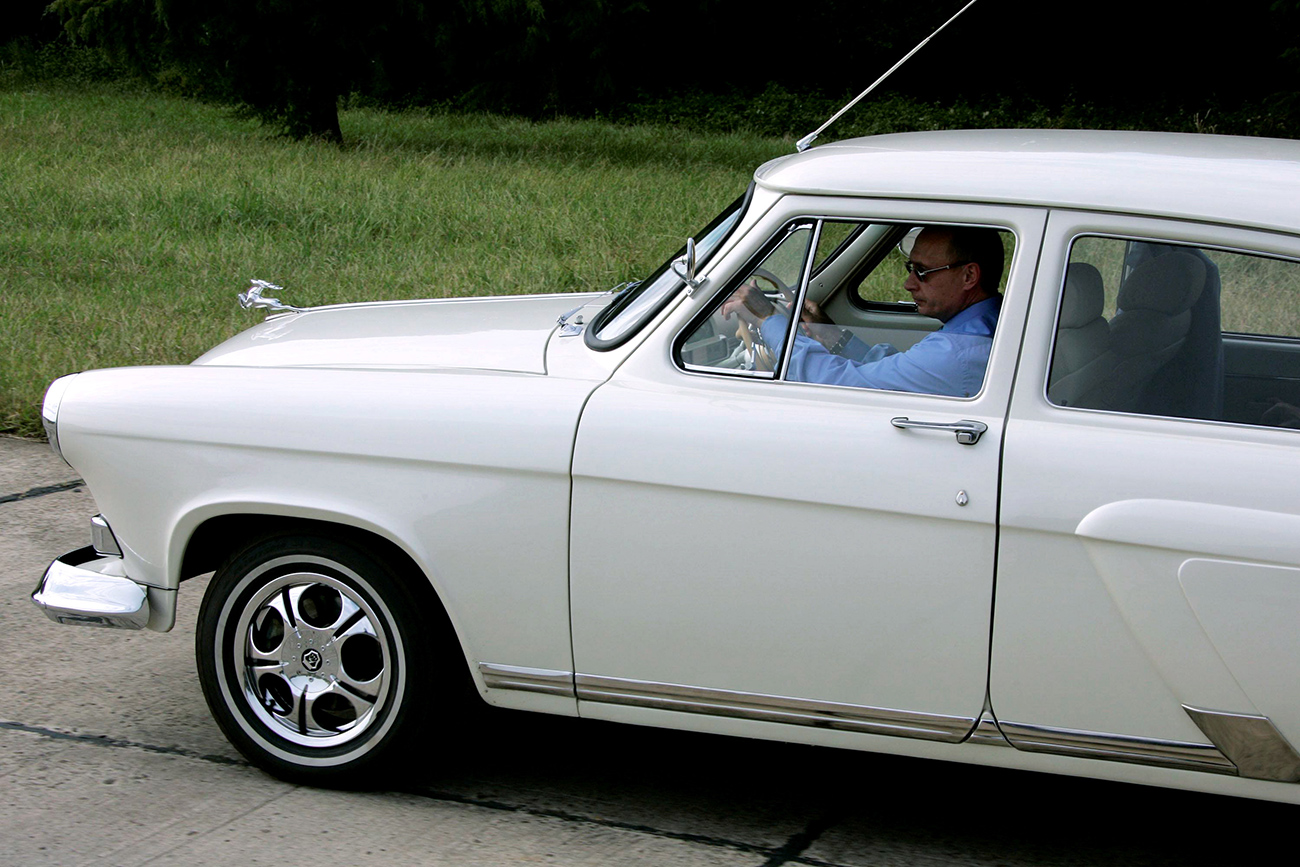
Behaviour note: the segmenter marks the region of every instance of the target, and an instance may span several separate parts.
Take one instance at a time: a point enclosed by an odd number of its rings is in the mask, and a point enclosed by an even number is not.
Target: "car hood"
[[[274,367],[386,368],[390,369],[455,368],[545,373],[545,348],[559,316],[590,300],[590,295],[560,295],[368,303],[315,308],[302,312],[277,315],[215,347],[193,363],[203,365]]]

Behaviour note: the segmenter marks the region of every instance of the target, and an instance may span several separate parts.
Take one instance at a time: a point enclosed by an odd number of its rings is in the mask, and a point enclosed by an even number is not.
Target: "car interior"
[[[1219,421],[1300,428],[1300,331],[1290,319],[1293,284],[1300,283],[1300,265],[1280,259],[1227,251],[1145,241],[1097,237],[1076,240],[1063,287],[1048,390],[1049,400],[1060,406]]]
[[[1293,300],[1300,289],[1300,263],[1274,257],[1144,240],[1089,236],[1074,241],[1062,291],[1047,391],[1048,399],[1057,406],[1300,429],[1300,318]],[[762,250],[737,286],[753,283],[778,307],[788,308],[797,294],[815,236],[807,296],[839,330],[847,329],[867,344],[888,343],[905,351],[941,323],[919,314],[903,287],[906,253],[922,226],[812,218],[794,223]],[[686,330],[676,347],[684,368],[775,379],[776,360],[753,329],[720,313],[725,291],[706,315]],[[1014,242],[1011,232],[1002,232],[1009,262]]]
[[[920,315],[904,288],[906,252],[923,227],[904,224],[826,220],[799,221],[762,251],[737,285],[756,284],[774,305],[788,309],[798,291],[815,227],[819,229],[806,298],[814,303],[839,331],[845,329],[869,345],[888,343],[903,351],[942,326],[938,320]],[[734,318],[727,320],[721,314],[721,305],[731,293],[723,292],[707,316],[687,330],[678,347],[678,356],[685,369],[696,371],[729,371],[774,379],[773,358],[765,353],[758,338]],[[1009,262],[1013,244],[1012,233],[1002,232]]]

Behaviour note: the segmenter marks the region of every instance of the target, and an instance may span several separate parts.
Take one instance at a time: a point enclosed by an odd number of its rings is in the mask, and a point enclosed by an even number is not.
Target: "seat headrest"
[[[1187,310],[1196,302],[1204,286],[1206,274],[1205,264],[1197,257],[1183,252],[1173,252],[1151,259],[1136,268],[1120,288],[1117,307],[1123,311],[1148,310],[1174,316]]]
[[[1078,262],[1068,265],[1060,317],[1060,326],[1064,328],[1079,328],[1101,317],[1104,306],[1104,291],[1102,278],[1098,269],[1090,264]]]

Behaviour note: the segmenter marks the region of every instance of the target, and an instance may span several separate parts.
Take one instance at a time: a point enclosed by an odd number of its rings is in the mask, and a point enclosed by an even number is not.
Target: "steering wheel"
[[[772,272],[761,267],[753,270],[749,279],[753,280],[760,290],[772,301],[782,300],[787,304],[792,304],[796,297],[796,292]],[[765,289],[758,281],[763,281],[771,285],[771,289]]]
[[[750,326],[742,320],[737,323],[736,335],[744,344],[744,369],[766,371],[773,371],[776,366],[776,355],[763,343],[758,333]],[[771,271],[763,268],[755,268],[745,282],[752,282],[769,301],[780,307],[788,307],[796,298],[795,292]]]

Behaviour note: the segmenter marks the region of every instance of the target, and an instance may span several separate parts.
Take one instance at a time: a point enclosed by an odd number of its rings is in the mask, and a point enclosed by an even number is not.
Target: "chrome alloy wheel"
[[[242,576],[226,597],[215,628],[218,688],[238,725],[260,748],[296,765],[329,766],[353,761],[383,741],[401,703],[406,677],[402,636],[384,599],[360,574],[336,560],[304,553],[266,559]]]
[[[335,746],[358,737],[375,721],[388,687],[391,664],[384,621],[354,589],[329,575],[317,572],[298,571],[283,575],[266,584],[245,605],[231,637],[240,646],[231,648],[234,658],[244,660],[237,669],[240,690],[262,721],[286,739],[304,746]]]

